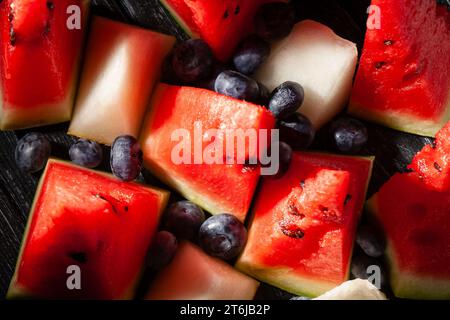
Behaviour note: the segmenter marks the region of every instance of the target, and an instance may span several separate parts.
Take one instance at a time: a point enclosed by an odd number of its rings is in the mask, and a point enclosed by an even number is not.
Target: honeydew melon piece
[[[347,281],[337,287],[314,299],[315,300],[387,300],[386,297],[380,290],[367,280],[359,279],[354,279],[356,280]]]
[[[295,25],[294,29],[288,37],[274,44],[272,48],[272,53],[255,75],[258,80],[272,90],[285,81],[292,81],[300,83],[305,88],[305,100],[299,111],[310,119],[316,129],[321,127],[345,107],[351,93],[352,81],[356,67],[358,55],[356,44],[342,38],[337,35],[326,26],[311,20],[305,20]]]
[[[162,62],[175,43],[175,38],[148,30],[102,18],[97,16],[93,21],[86,59],[81,79],[79,94],[76,103],[74,115],[69,130],[69,134],[97,141],[104,144],[111,145],[115,138],[120,135],[138,136],[143,117],[151,95],[154,84],[159,78]]]

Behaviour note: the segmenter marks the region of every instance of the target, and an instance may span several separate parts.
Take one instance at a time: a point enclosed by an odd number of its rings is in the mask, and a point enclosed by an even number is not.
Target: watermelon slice
[[[148,118],[144,124],[141,135],[141,144],[144,154],[144,163],[148,169],[187,198],[201,206],[212,214],[229,213],[234,215],[243,221],[246,215],[261,172],[257,166],[247,166],[240,164],[244,157],[249,159],[256,157],[255,150],[249,147],[240,158],[231,159],[230,164],[226,164],[226,159],[221,158],[219,162],[209,163],[202,158],[208,148],[212,141],[208,137],[207,130],[228,130],[232,133],[237,133],[239,129],[257,132],[261,129],[271,130],[274,126],[274,119],[270,112],[263,107],[221,95],[208,90],[186,87],[171,86],[162,84],[157,89],[153,97]],[[183,154],[187,161],[173,161],[173,152]],[[186,142],[190,150],[177,152],[178,145]],[[189,136],[179,140],[174,134],[180,130]],[[226,139],[221,140],[218,136],[215,144],[219,145],[223,143],[225,149]],[[239,151],[236,144],[234,154],[238,155]],[[264,149],[263,141],[258,139]]]
[[[146,298],[149,300],[252,300],[259,285],[257,281],[237,271],[229,265],[218,259],[209,256],[199,248],[189,242],[185,242],[180,245],[176,254],[170,265],[161,272],[151,286]]]
[[[249,34],[253,26],[253,18],[260,5],[271,1],[265,0],[223,0],[219,1],[203,0],[159,0],[169,11],[174,17],[183,29],[192,37],[200,37],[206,41],[210,46],[218,59],[224,62],[228,60],[233,53],[240,40],[244,37]]]
[[[8,298],[29,297],[67,299],[127,299],[133,297],[135,284],[139,277],[145,258],[147,249],[157,228],[160,214],[164,207],[168,198],[168,193],[138,184],[122,182],[106,174],[99,173],[56,160],[49,160],[48,164],[40,183],[31,213],[16,269],[8,293]],[[70,275],[66,272],[71,265],[80,267],[81,290],[69,290],[66,283]]]
[[[437,136],[436,150],[428,146],[414,158],[411,168],[415,171],[403,174],[395,174],[368,203],[369,208],[379,220],[385,232],[388,242],[387,256],[390,262],[391,282],[394,294],[398,297],[414,299],[450,299],[450,193],[448,163],[449,152],[443,153],[441,148],[450,141],[450,122]],[[443,170],[438,170],[433,163],[443,164]]]
[[[117,136],[124,135],[138,136],[143,117],[151,95],[154,84],[159,78],[162,62],[175,43],[176,38],[103,18],[96,17],[93,21],[80,87],[73,118],[69,130],[69,134],[97,141],[110,146]]]
[[[446,126],[437,133],[434,145],[428,145],[424,147],[422,151],[415,156],[410,167],[414,171],[418,173],[425,184],[430,188],[440,191],[448,190],[450,186],[450,121]]]
[[[88,13],[89,5],[89,0],[60,0],[49,5],[46,0],[6,0],[0,2],[0,49],[2,58],[0,62],[0,129],[5,130],[26,128],[67,121],[71,118],[78,77],[78,69]],[[71,19],[67,11],[70,5],[78,5],[81,9],[81,28],[72,30],[67,27],[67,21]]]
[[[428,136],[434,136],[437,132],[450,118],[450,53],[450,13],[444,5],[438,5],[437,1],[409,0],[373,0],[372,4],[380,7],[381,17],[381,28],[368,29],[363,52],[354,86],[349,110],[351,114],[403,131]]]
[[[356,228],[365,199],[366,190],[371,173],[373,159],[348,157],[311,153],[294,153],[290,169],[280,180],[264,180],[255,204],[253,220],[250,227],[247,244],[236,265],[238,269],[258,279],[297,295],[314,297],[320,295],[337,286],[348,279],[350,263]]]

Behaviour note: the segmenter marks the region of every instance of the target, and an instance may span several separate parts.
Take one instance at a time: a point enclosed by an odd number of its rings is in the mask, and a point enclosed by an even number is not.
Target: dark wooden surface
[[[30,175],[19,172],[14,161],[14,150],[18,139],[26,132],[22,131],[15,132],[0,132],[0,300],[4,297],[13,273],[25,226],[39,177],[39,175]],[[422,148],[426,143],[432,143],[431,139],[401,133],[374,125],[368,124],[370,139],[364,154],[376,156],[373,176],[370,186],[369,195],[376,191],[394,172],[404,170],[416,152]],[[299,19],[308,18],[313,18],[329,25],[339,34],[356,42],[361,48],[364,32],[365,10],[367,6],[367,0],[317,1],[302,1],[294,0]],[[157,0],[93,0],[93,12],[116,19],[146,27],[166,33],[174,34],[180,39],[187,37],[177,27],[167,13],[157,4]],[[52,155],[67,159],[67,149],[73,139],[66,135],[67,124],[36,129],[45,133],[52,142]],[[326,127],[319,134],[314,149],[328,150],[328,136]],[[282,298],[283,294],[274,290],[260,293],[260,297],[275,298]]]

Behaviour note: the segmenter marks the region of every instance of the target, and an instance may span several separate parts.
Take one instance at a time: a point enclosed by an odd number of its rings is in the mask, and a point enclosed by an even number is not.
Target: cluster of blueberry
[[[143,160],[143,154],[137,141],[134,137],[126,135],[117,138],[114,142],[111,149],[110,160],[111,171],[115,176],[124,181],[131,181],[136,179],[141,172]],[[30,173],[35,173],[40,171],[44,168],[51,153],[51,145],[47,138],[41,133],[37,132],[33,132],[27,134],[18,141],[15,152],[15,160],[20,170]],[[103,148],[96,142],[83,139],[79,139],[69,148],[69,156],[74,163],[88,168],[93,168],[97,167],[102,163],[104,156]]]
[[[148,267],[152,270],[157,271],[163,268],[170,262],[176,251],[178,246],[178,241],[187,240],[196,242],[210,255],[224,260],[229,261],[237,257],[243,249],[247,240],[247,232],[243,223],[238,220],[235,216],[228,214],[221,214],[213,216],[205,220],[205,214],[201,208],[189,201],[179,201],[170,205],[163,218],[162,229],[164,230],[158,232],[149,251]]]
[[[271,53],[270,41],[279,40],[289,35],[295,24],[295,13],[291,5],[283,2],[275,2],[262,5],[255,18],[255,34],[245,38],[239,46],[229,64],[224,64],[215,60],[212,51],[205,42],[199,39],[190,40],[179,43],[166,60],[163,72],[163,81],[171,84],[182,85],[189,85],[206,88],[227,96],[256,103],[264,106],[271,111],[277,119],[277,127],[280,131],[280,171],[278,176],[285,171],[290,161],[292,150],[305,150],[313,143],[316,133],[311,121],[303,115],[297,112],[301,107],[305,98],[305,93],[303,88],[300,84],[288,81],[275,88],[272,93],[262,84],[251,78],[251,77]],[[332,137],[337,150],[344,153],[358,153],[368,140],[367,130],[362,123],[354,119],[342,118],[334,122],[332,126]]]

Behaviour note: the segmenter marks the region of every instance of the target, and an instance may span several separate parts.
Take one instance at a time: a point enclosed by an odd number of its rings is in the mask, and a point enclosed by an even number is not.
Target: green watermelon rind
[[[160,4],[168,11],[170,15],[176,22],[183,31],[191,38],[195,39],[200,37],[196,32],[191,29],[188,25],[174,9],[164,0],[159,0]]]
[[[286,274],[290,272],[290,268],[264,268],[266,267],[257,268],[253,267],[250,261],[245,261],[242,256],[237,259],[235,267],[242,272],[247,274],[261,281],[286,291],[290,293],[311,298],[315,298],[340,285],[342,283],[336,283],[324,281],[307,279],[306,277],[294,276],[289,276]],[[368,176],[364,192],[366,195],[368,189],[372,172],[375,156],[349,156],[339,155],[323,152],[308,152],[312,154],[332,156],[340,158],[351,158],[365,160],[370,163],[370,167],[368,171]],[[349,263],[345,279],[350,279],[350,273],[351,263]],[[354,248],[354,240],[353,245],[350,251],[349,259],[351,259]],[[255,216],[252,212],[249,228],[250,228]],[[363,206],[360,209],[359,219],[360,219]],[[269,279],[277,279],[277,281],[267,280]]]
[[[398,261],[394,247],[391,240],[387,238],[387,246],[385,255],[388,262],[390,273],[390,282],[394,295],[399,298],[427,300],[446,300],[450,299],[450,280],[444,280],[428,276],[424,276],[417,274],[413,274],[405,270],[400,269],[397,262]],[[366,202],[366,209],[375,219],[379,219],[378,213],[378,209],[376,204],[377,200],[377,195],[375,195]]]
[[[429,137],[434,137],[439,130],[450,120],[450,94],[447,100],[447,105],[445,113],[442,116],[440,120],[434,121],[424,119],[399,112],[379,111],[371,111],[358,104],[351,101],[348,108],[348,113],[359,118],[366,120],[403,132]]]
[[[7,300],[32,299],[36,297],[24,287],[17,282],[17,273],[23,254],[24,247],[29,235],[30,226],[34,217],[36,204],[42,189],[43,184],[47,175],[48,168],[51,163],[58,163],[75,167],[87,171],[93,171],[69,162],[53,158],[49,158],[47,165],[39,181],[26,226],[23,238],[22,239],[19,253],[16,264],[14,273],[9,286],[6,297]],[[142,184],[136,183],[143,187],[150,189],[151,191],[160,193],[161,205],[160,215],[163,212],[169,200],[170,193],[167,191],[159,188],[147,186]],[[142,276],[144,271],[143,268],[136,276],[136,278],[130,286],[130,288],[126,291],[121,299],[126,300],[132,299],[139,280]],[[107,177],[115,179],[113,175],[104,172],[94,171],[98,174]]]

